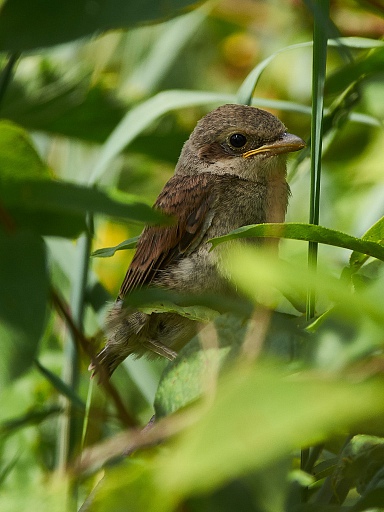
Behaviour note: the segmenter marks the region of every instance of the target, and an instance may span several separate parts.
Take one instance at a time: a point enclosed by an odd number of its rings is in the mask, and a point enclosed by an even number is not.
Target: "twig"
[[[95,360],[95,353],[91,342],[76,325],[69,311],[68,306],[59,295],[57,291],[51,288],[51,299],[55,309],[59,312],[66,322],[72,334],[73,338],[79,347],[90,359]],[[119,417],[123,424],[128,427],[132,427],[137,426],[137,423],[131,415],[127,411],[117,391],[113,385],[109,380],[104,369],[99,365],[97,369],[100,376],[100,383],[108,395],[110,396],[114,403]]]

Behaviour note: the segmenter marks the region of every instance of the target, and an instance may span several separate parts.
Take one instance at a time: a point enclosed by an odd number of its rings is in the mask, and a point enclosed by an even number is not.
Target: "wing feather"
[[[195,176],[183,176],[175,175],[166,184],[155,203],[154,207],[165,213],[176,217],[176,223],[170,226],[149,226],[144,229],[140,237],[135,255],[129,267],[119,293],[119,298],[123,299],[125,295],[134,289],[151,283],[159,271],[178,259],[203,237],[208,226],[207,219],[207,214],[215,200],[213,188],[216,179],[214,175],[206,173]]]

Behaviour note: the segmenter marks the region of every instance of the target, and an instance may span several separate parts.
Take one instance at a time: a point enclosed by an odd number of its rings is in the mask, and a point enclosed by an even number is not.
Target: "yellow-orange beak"
[[[297,151],[303,149],[306,145],[304,141],[299,137],[295,135],[288,133],[284,133],[281,138],[273,142],[264,145],[256,149],[250,150],[242,154],[243,158],[247,158],[257,154],[266,153],[270,155],[274,155]]]

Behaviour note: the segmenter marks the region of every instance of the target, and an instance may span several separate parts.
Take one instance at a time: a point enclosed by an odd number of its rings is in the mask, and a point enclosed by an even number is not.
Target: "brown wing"
[[[168,266],[171,262],[176,260],[192,246],[201,239],[208,227],[207,214],[215,198],[212,190],[215,180],[215,176],[208,174],[201,174],[197,176],[173,176],[166,184],[155,203],[154,207],[170,215],[175,216],[177,220],[176,224],[167,227],[151,226],[144,229],[140,237],[135,255],[127,272],[119,293],[119,298],[123,299],[125,295],[133,289],[152,282],[158,271]]]

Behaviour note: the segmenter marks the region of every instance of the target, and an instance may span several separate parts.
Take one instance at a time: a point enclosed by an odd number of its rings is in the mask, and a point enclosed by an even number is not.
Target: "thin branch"
[[[79,349],[81,349],[90,359],[95,360],[95,352],[91,342],[76,325],[69,311],[68,305],[63,300],[55,289],[51,288],[51,299],[55,308],[65,320]],[[137,423],[131,415],[127,411],[117,391],[109,379],[103,367],[99,365],[97,368],[98,373],[100,376],[100,383],[103,387],[105,391],[111,398],[115,405],[119,417],[123,424],[128,427],[132,427],[137,426]]]

